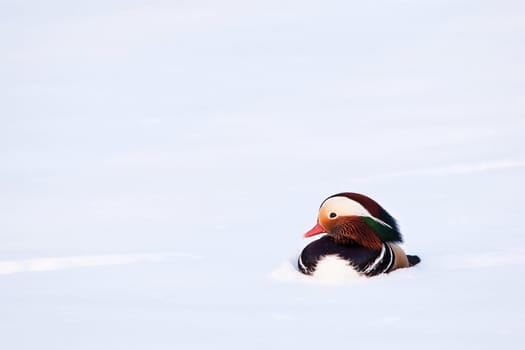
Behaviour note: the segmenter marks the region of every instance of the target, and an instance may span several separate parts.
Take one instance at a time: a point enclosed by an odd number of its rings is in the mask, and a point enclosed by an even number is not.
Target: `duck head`
[[[320,207],[318,216],[317,223],[313,228],[304,234],[304,237],[309,237],[320,234],[325,233],[333,238],[337,243],[346,245],[353,244],[362,246],[371,249],[381,249],[383,242],[401,242],[402,238],[395,220],[391,215],[376,202],[372,199],[364,195],[355,193],[343,192],[329,197],[323,201]]]

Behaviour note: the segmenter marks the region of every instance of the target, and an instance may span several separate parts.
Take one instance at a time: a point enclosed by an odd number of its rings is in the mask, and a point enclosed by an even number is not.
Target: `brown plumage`
[[[333,237],[336,242],[340,244],[350,244],[354,243],[373,250],[380,250],[382,247],[382,242],[370,226],[365,223],[361,217],[357,216],[342,216],[335,219],[327,232],[329,236]]]

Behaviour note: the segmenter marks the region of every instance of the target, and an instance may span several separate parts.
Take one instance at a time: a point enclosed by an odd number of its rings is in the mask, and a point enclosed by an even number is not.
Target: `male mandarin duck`
[[[333,195],[324,200],[320,207],[317,224],[310,230],[304,234],[304,238],[326,233],[323,237],[311,243],[304,248],[298,260],[298,267],[301,272],[308,275],[315,275],[324,261],[335,259],[343,263],[346,269],[350,269],[360,275],[369,277],[384,273],[388,273],[399,268],[411,267],[420,262],[420,257],[413,255],[408,255],[395,243],[402,242],[401,234],[394,218],[374,200],[364,195],[356,193],[345,192]]]

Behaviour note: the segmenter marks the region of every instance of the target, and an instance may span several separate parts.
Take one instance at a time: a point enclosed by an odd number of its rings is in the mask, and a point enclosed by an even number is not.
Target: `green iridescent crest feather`
[[[377,221],[370,217],[362,217],[363,221],[370,227],[371,227],[378,237],[384,242],[402,242],[402,237],[400,232],[382,223]]]

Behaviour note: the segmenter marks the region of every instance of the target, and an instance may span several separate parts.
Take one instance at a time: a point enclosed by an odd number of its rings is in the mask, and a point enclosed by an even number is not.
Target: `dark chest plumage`
[[[301,272],[308,275],[314,274],[318,263],[324,258],[328,256],[336,256],[348,262],[350,268],[352,268],[360,274],[368,277],[383,273],[388,272],[394,264],[395,257],[391,247],[387,244],[383,243],[381,250],[374,250],[353,244],[344,245],[336,243],[330,236],[325,236],[305,246],[298,260],[298,267]]]

